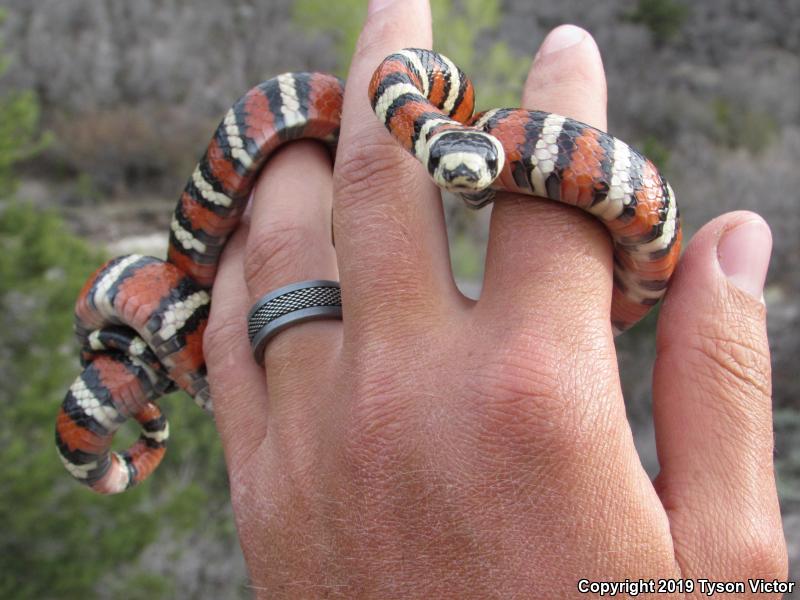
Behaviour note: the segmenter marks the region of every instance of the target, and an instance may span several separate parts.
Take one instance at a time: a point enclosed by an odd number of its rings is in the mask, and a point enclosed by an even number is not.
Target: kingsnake
[[[56,420],[56,445],[64,465],[75,478],[100,493],[118,493],[145,479],[163,459],[169,424],[154,402],[165,393],[181,387],[203,407],[211,410],[202,345],[210,304],[210,291],[224,244],[240,220],[259,172],[276,148],[292,139],[311,138],[323,141],[335,152],[343,97],[343,83],[333,76],[317,73],[285,73],[250,90],[227,112],[185,187],[172,218],[167,261],[135,255],[116,258],[103,265],[84,285],[76,304],[76,329],[84,368],[67,393]],[[403,146],[420,160],[440,187],[461,194],[468,204],[477,208],[491,201],[496,189],[549,198],[582,208],[604,222],[614,242],[614,284],[611,319],[616,334],[638,321],[662,297],[678,259],[681,236],[678,211],[670,186],[649,160],[616,138],[580,122],[554,114],[517,109],[493,109],[473,117],[474,91],[470,80],[446,57],[428,50],[407,49],[388,56],[376,70],[368,90],[374,112]],[[143,427],[139,440],[126,452],[111,452],[112,438],[122,423],[131,416]]]

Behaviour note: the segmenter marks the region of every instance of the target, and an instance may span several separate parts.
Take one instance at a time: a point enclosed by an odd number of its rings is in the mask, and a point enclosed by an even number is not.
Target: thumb
[[[770,360],[762,292],[772,246],[770,229],[760,216],[745,211],[726,214],[709,223],[696,234],[681,260],[659,318],[657,338],[658,351],[654,375],[654,412],[658,454],[662,469],[655,483],[669,517],[677,558],[684,576],[730,581],[748,577],[786,577],[786,555],[773,469]]]

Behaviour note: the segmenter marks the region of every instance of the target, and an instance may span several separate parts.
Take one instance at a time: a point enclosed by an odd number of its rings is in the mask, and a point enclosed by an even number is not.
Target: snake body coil
[[[471,82],[448,58],[427,50],[404,50],[387,57],[373,75],[369,92],[375,113],[403,146],[423,163],[439,187],[461,194],[466,203],[477,208],[492,201],[495,191],[507,191],[547,198],[582,208],[602,221],[613,238],[615,262],[611,320],[617,334],[642,318],[662,296],[679,257],[681,234],[678,208],[671,187],[652,163],[619,139],[590,126],[556,114],[516,109],[493,109],[472,117],[474,94]]]
[[[148,477],[163,458],[169,426],[155,402],[163,394],[181,387],[206,409],[211,409],[201,342],[208,317],[211,290],[223,245],[238,223],[258,175],[271,154],[284,142],[302,138],[320,139],[335,150],[343,96],[342,82],[332,76],[316,73],[286,73],[251,89],[228,111],[184,189],[172,219],[167,261],[134,255],[112,259],[91,276],[80,293],[76,307],[76,332],[82,347],[83,371],[68,390],[57,419],[55,440],[63,463],[75,478],[100,493],[119,493]],[[672,190],[650,161],[616,138],[582,123],[553,114],[515,109],[494,109],[473,117],[474,94],[472,84],[448,58],[426,50],[406,49],[387,57],[374,74],[368,94],[377,116],[405,148],[418,158],[441,188],[459,193],[473,207],[491,202],[495,191],[509,191],[544,197],[583,208],[601,220],[613,237],[615,254],[611,321],[617,333],[641,319],[663,294],[678,257],[681,235],[677,208]],[[111,452],[112,439],[119,426],[131,416],[143,427],[139,440],[126,452]]]

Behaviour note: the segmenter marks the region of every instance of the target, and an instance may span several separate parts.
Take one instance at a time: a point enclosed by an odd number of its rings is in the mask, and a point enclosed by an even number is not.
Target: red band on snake
[[[81,292],[76,307],[76,331],[81,344],[84,369],[67,393],[56,423],[56,443],[63,462],[73,477],[100,493],[118,493],[143,480],[156,468],[164,454],[169,426],[154,401],[177,387],[189,392],[202,407],[211,409],[201,344],[220,252],[239,221],[261,169],[279,145],[300,138],[318,139],[335,151],[343,97],[342,82],[331,76],[318,73],[285,73],[250,90],[227,112],[183,191],[172,220],[167,261],[133,255],[113,259],[92,275]],[[516,109],[495,109],[472,117],[474,98],[472,84],[449,59],[427,50],[407,49],[390,56],[377,68],[368,92],[376,114],[400,143],[424,164],[438,186],[461,194],[470,206],[485,206],[498,190],[518,192],[579,206],[601,220],[612,235],[615,256],[611,322],[617,333],[639,320],[662,296],[678,258],[681,235],[677,206],[670,186],[647,159],[620,140],[587,125],[554,114]],[[113,435],[129,416],[142,425],[141,437],[131,449],[120,453],[110,451]]]

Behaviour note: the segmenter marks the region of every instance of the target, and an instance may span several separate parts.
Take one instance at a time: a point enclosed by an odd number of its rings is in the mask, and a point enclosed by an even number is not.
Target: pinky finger
[[[248,338],[246,316],[249,309],[249,296],[244,274],[244,256],[248,227],[242,224],[226,246],[221,258],[213,289],[213,299],[208,326],[204,336],[203,344],[216,422],[222,440],[229,472],[233,475],[235,471],[243,467],[248,457],[254,453],[264,438],[267,427],[266,383],[263,370],[254,362]]]

